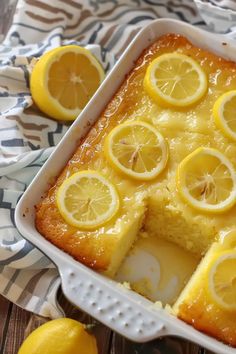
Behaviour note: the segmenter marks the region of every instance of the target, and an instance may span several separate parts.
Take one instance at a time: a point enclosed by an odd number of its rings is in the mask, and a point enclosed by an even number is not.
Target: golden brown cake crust
[[[102,147],[106,135],[115,126],[132,116],[132,110],[138,100],[142,99],[146,94],[143,88],[143,78],[148,65],[156,57],[162,54],[179,50],[197,60],[207,71],[210,84],[212,80],[222,80],[224,87],[229,88],[236,84],[236,64],[194,46],[184,37],[172,33],[159,38],[155,43],[145,50],[135,64],[133,69],[97,121],[73,155],[58,178],[55,184],[49,191],[47,195],[36,207],[36,217],[35,221],[38,231],[51,242],[84,264],[98,271],[106,271],[111,263],[113,253],[116,249],[118,243],[117,236],[107,237],[105,228],[101,228],[92,232],[83,232],[67,224],[58,211],[55,199],[57,190],[65,178],[75,172],[96,166],[96,161],[104,162]],[[178,316],[198,329],[236,347],[236,329],[229,315],[226,329],[220,328],[217,321],[208,318],[204,308],[205,304],[201,301],[195,303],[190,306],[180,305]],[[139,186],[138,182],[130,181],[130,187]],[[236,164],[236,154],[232,153],[234,157],[233,163]],[[106,228],[113,227],[112,220]],[[222,75],[215,75],[220,69]],[[236,211],[233,207],[231,218]],[[226,147],[223,141],[222,148]],[[219,220],[224,219],[219,216]]]
[[[222,341],[236,348],[236,320],[235,322],[236,315],[231,312],[227,314],[226,311],[221,310],[215,306],[215,314],[210,316],[207,310],[207,306],[214,306],[214,305],[207,303],[207,301],[204,301],[204,293],[202,296],[202,290],[200,288],[198,293],[201,293],[198,297],[198,301],[193,301],[189,304],[184,303],[180,305],[178,310],[180,319],[190,324],[197,329]]]
[[[97,239],[93,232],[86,237],[83,237],[83,233],[77,234],[77,229],[74,227],[67,224],[58,211],[55,201],[55,188],[50,190],[50,191],[48,196],[37,206],[36,215],[36,226],[40,233],[46,237],[50,241],[61,249],[73,256],[75,259],[92,268],[100,270],[105,270],[110,260],[105,256],[110,254],[109,247],[112,249],[114,239],[108,239],[106,243],[106,249],[104,249],[104,245],[101,240]]]
[[[55,195],[58,188],[66,176],[70,175],[79,170],[86,169],[93,164],[102,152],[97,147],[102,145],[105,137],[112,128],[128,118],[132,111],[132,108],[140,95],[146,95],[143,91],[142,80],[148,65],[154,58],[164,53],[171,52],[183,48],[183,53],[191,56],[211,67],[213,71],[220,67],[228,70],[235,69],[235,63],[220,58],[204,50],[198,48],[193,45],[185,38],[179,35],[172,34],[168,34],[159,38],[155,43],[145,50],[135,64],[133,69],[118,91],[108,105],[97,122],[92,128],[65,167],[55,184],[49,191],[46,197],[36,207],[36,217],[35,221],[38,231],[50,241],[61,249],[70,254],[76,259],[94,269],[101,271],[106,270],[111,260],[109,254],[115,246],[115,240],[106,238],[106,243],[94,233],[87,232],[85,238],[85,233],[81,232],[66,223],[58,211],[55,200]],[[232,72],[232,79],[235,78],[236,74]]]

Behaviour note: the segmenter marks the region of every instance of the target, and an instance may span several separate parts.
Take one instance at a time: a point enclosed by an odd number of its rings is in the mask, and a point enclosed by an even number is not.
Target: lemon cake
[[[236,347],[236,320],[235,322],[236,311],[236,232],[232,231],[221,235],[222,236],[218,242],[214,242],[200,263],[197,269],[177,300],[173,308],[178,317],[200,330]]]
[[[219,236],[236,228],[236,124],[233,116],[236,108],[236,64],[197,47],[180,35],[168,34],[161,37],[141,54],[133,69],[75,152],[53,186],[36,208],[36,227],[44,237],[82,263],[110,277],[114,277],[126,256],[141,234],[160,245],[160,240],[165,240],[188,252],[194,258],[201,261],[173,307],[176,316],[199,329],[231,345],[236,346],[236,290],[235,285],[236,271],[231,271],[229,264],[234,265],[236,254],[235,244],[230,242],[226,251]],[[230,282],[224,283],[224,274],[230,276]]]

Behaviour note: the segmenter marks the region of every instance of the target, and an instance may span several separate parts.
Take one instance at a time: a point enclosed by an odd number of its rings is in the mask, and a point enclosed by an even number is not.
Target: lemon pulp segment
[[[232,164],[226,157],[225,155],[215,149],[209,148],[198,148],[184,159],[179,165],[177,171],[177,186],[180,193],[184,200],[192,206],[197,209],[209,212],[223,212],[233,206],[236,201],[236,173]]]
[[[104,150],[105,148],[105,153],[112,166],[120,171],[133,178],[143,180],[149,180],[154,178],[161,173],[161,171],[165,168],[168,158],[168,151],[167,144],[164,138],[155,127],[144,122],[138,121],[140,122],[127,123],[119,125],[111,131],[106,140]]]
[[[216,101],[213,107],[213,115],[217,126],[226,136],[232,140],[236,141],[236,90],[231,90],[221,95]]]
[[[74,120],[85,106],[98,88],[104,77],[104,72],[101,65],[97,60],[87,49],[74,45],[70,45],[53,49],[42,56],[33,68],[30,80],[30,88],[33,99],[41,110],[53,118],[60,120]]]
[[[158,57],[151,62],[146,72],[144,80],[144,86],[149,95],[160,104],[181,107],[189,106],[201,99],[207,89],[207,80],[206,75],[200,65],[194,60],[192,58],[180,53],[167,53]]]
[[[83,229],[92,229],[101,225],[108,221],[115,215],[119,208],[119,196],[113,184],[111,183],[104,177],[96,171],[80,171],[65,180],[58,190],[57,195],[57,205],[60,212],[64,219],[70,224],[76,227],[79,227]]]

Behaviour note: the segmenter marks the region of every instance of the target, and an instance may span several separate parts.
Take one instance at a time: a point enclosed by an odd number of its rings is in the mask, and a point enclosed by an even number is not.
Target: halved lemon
[[[118,194],[114,185],[98,172],[90,170],[84,170],[76,173],[64,181],[58,190],[56,197],[57,206],[62,216],[69,224],[82,229],[93,229],[104,224],[112,218],[118,211],[120,203]]]
[[[224,154],[215,149],[200,147],[186,157],[179,165],[177,171],[177,187],[180,194],[187,203],[196,209],[208,212],[221,213],[231,208],[236,203],[236,173],[234,167]]]
[[[207,78],[205,73],[197,62],[190,57],[186,56],[186,55],[174,52],[175,53],[170,53],[164,54],[158,57],[151,62],[146,72],[144,80],[144,87],[148,94],[161,105],[183,107],[191,105],[200,100],[207,90]]]
[[[63,120],[74,120],[85,106],[93,95],[101,83],[104,77],[104,72],[102,67],[95,57],[86,49],[76,45],[69,45],[56,48],[43,55],[35,65],[32,71],[30,79],[30,88],[33,99],[39,108],[45,113],[54,119]]]
[[[208,276],[208,285],[209,293],[214,302],[216,303],[223,309],[231,311],[236,311],[236,251],[228,251],[217,255],[210,265]]]
[[[117,126],[110,132],[105,141],[104,150],[107,158],[115,169],[135,179],[142,180],[151,180],[160,174],[165,167],[168,159],[168,147],[164,138],[155,127],[145,122],[137,121],[138,122],[125,123]]]
[[[236,141],[236,90],[232,90],[225,93],[220,96],[216,101],[213,107],[213,114],[217,127],[229,138],[235,141]]]

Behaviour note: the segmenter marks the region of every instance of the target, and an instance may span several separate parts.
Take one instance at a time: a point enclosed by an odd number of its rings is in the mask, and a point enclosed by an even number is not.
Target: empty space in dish
[[[71,156],[81,137],[85,135],[89,128],[99,117],[100,113],[122,82],[125,76],[133,68],[133,63],[145,48],[163,34],[171,32],[182,34],[195,44],[226,57],[235,57],[236,51],[228,42],[226,46],[224,36],[217,39],[209,33],[208,45],[204,45],[205,41],[205,33],[190,26],[173,21],[159,21],[143,30],[137,37],[136,41],[132,43],[118,64],[117,68],[112,71],[90,103],[70,129],[53,154],[42,169],[24,195],[17,208],[16,215],[17,226],[24,236],[32,242],[50,257],[58,265],[63,279],[67,270],[66,262],[78,272],[85,272],[85,268],[75,262],[51,245],[36,231],[34,223],[34,206],[49,187],[52,179],[56,177]],[[159,239],[155,245],[143,234],[123,263],[117,275],[118,282],[129,282],[133,288],[153,301],[159,300],[172,305],[183,287],[194,271],[200,260],[170,242]],[[212,349],[219,345],[219,350],[223,353],[230,349],[214,340],[208,338],[191,328],[187,329],[186,336],[196,341],[204,337],[203,344]],[[175,329],[173,332],[185,336],[184,332],[187,328],[176,319],[169,320],[169,314],[157,313],[163,322],[167,321],[166,327],[172,328],[171,321]],[[84,305],[84,309],[102,321],[111,326],[101,313],[94,313],[92,307],[89,311]],[[129,291],[128,296],[131,303],[138,308],[139,304],[135,295]],[[111,284],[109,280],[103,279],[98,275],[96,284]],[[161,269],[167,270],[164,281],[158,285],[158,280],[161,276]],[[112,328],[124,334],[119,325],[112,324]],[[139,300],[143,305],[142,311],[149,306],[148,302]],[[67,296],[75,303],[75,296],[69,292]],[[163,334],[161,330],[154,335],[150,333],[150,338]],[[117,287],[114,292],[119,295],[119,291],[124,291]],[[145,267],[137,267],[142,261]],[[172,253],[177,257],[173,260]],[[77,304],[81,306],[79,298]],[[171,333],[168,329],[165,334]],[[181,257],[181,262],[177,259]],[[166,252],[167,256],[163,257]]]
[[[116,275],[115,279],[136,291],[154,302],[161,302],[163,306],[168,305],[172,306],[195,270],[199,262],[199,258],[190,252],[188,252],[179,246],[161,238],[150,238],[144,235],[144,237],[141,237],[136,241],[131,250],[124,260]]]

